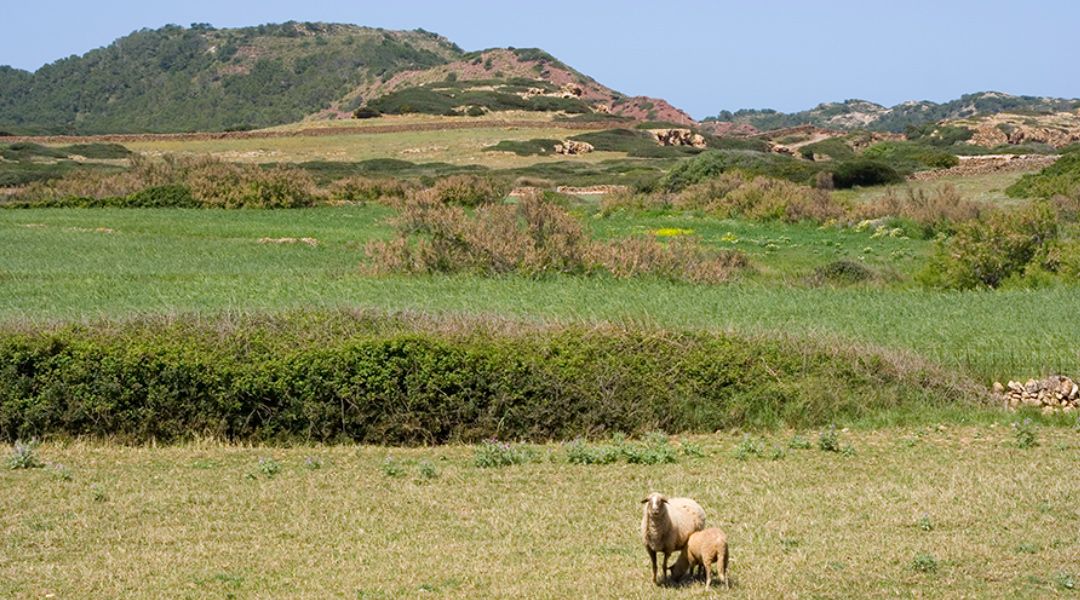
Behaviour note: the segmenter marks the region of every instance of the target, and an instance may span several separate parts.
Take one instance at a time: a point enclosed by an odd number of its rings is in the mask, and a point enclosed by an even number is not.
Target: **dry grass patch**
[[[564,445],[534,446],[539,461],[501,468],[476,468],[472,446],[413,449],[344,446],[283,448],[233,447],[209,443],[160,448],[45,444],[36,450],[46,467],[0,472],[0,597],[160,597],[164,596],[315,597],[566,598],[570,597],[681,598],[700,594],[703,583],[657,588],[651,584],[648,559],[638,536],[641,495],[653,490],[695,497],[708,512],[708,523],[729,533],[733,588],[722,595],[734,598],[821,597],[1044,597],[1067,593],[1079,576],[1080,485],[1070,476],[1080,455],[1076,433],[1065,429],[1040,429],[1040,448],[1018,450],[1008,426],[839,433],[842,442],[855,447],[852,456],[792,443],[792,431],[762,438],[766,448],[787,447],[782,457],[735,458],[740,436],[714,435],[690,438],[704,456],[682,456],[675,464],[568,464]],[[817,431],[799,435],[814,442]]]

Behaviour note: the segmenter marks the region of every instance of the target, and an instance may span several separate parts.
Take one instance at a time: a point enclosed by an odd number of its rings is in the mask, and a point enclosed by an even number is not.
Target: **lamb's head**
[[[668,501],[667,497],[659,493],[653,492],[641,500],[642,504],[645,504],[648,512],[651,516],[659,516],[665,511],[665,507]]]

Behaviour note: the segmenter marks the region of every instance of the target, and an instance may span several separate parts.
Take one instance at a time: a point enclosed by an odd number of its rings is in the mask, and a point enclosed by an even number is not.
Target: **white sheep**
[[[705,512],[697,502],[688,498],[669,498],[654,491],[641,501],[644,505],[641,529],[643,541],[651,559],[653,583],[657,583],[657,552],[663,553],[663,574],[667,578],[669,557],[673,553],[683,551],[691,534],[704,528],[705,524]]]
[[[671,575],[673,579],[680,580],[687,571],[692,571],[695,567],[699,567],[705,571],[706,581],[706,589],[709,589],[711,582],[712,565],[716,563],[718,576],[722,584],[726,587],[731,587],[727,576],[728,558],[728,547],[725,533],[720,528],[708,528],[694,533],[690,536],[685,549],[671,569]]]

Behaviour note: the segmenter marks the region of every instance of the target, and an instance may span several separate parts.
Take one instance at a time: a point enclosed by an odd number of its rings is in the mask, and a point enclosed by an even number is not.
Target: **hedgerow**
[[[972,396],[958,391],[956,378],[936,376],[923,366],[890,360],[873,353],[815,348],[804,343],[607,326],[542,326],[498,321],[450,322],[415,316],[336,312],[303,312],[284,315],[221,320],[163,319],[24,330],[9,327],[0,333],[0,440],[94,435],[128,442],[179,441],[205,436],[238,441],[351,441],[380,444],[427,444],[490,438],[531,440],[566,439],[617,432],[640,434],[648,431],[703,432],[729,427],[810,426]]]

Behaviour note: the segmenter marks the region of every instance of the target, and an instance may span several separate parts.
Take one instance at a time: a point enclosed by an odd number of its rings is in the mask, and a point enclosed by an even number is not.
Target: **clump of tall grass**
[[[720,282],[728,279],[746,263],[742,254],[706,250],[690,239],[678,238],[665,245],[653,238],[634,238],[607,243],[592,240],[574,217],[558,205],[548,202],[538,193],[525,194],[516,205],[486,204],[472,210],[446,203],[435,188],[410,195],[394,222],[399,236],[389,241],[374,241],[367,245],[368,268],[375,272],[472,273],[485,275],[518,274],[534,277],[557,273],[578,275],[605,272],[620,278],[648,275],[699,282]]]

